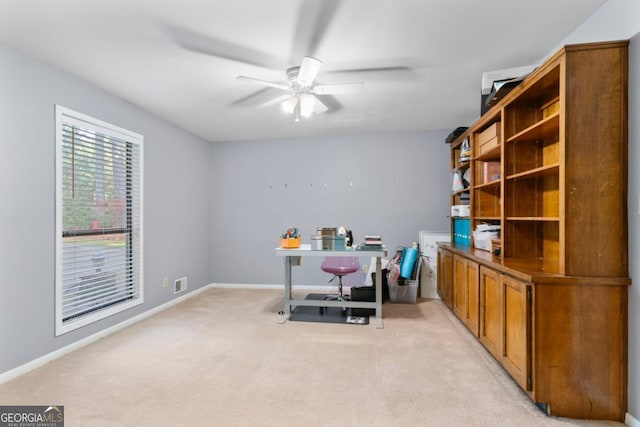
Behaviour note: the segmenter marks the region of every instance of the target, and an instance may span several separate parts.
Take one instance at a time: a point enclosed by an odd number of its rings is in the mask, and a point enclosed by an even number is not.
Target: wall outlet
[[[164,277],[163,282],[163,288],[168,288],[169,284],[169,282],[168,277]]]
[[[187,278],[185,275],[185,277],[175,280],[174,285],[174,294],[176,294],[183,291],[187,289]]]
[[[362,265],[361,266],[362,272],[366,274],[368,271],[368,265],[364,264]]]

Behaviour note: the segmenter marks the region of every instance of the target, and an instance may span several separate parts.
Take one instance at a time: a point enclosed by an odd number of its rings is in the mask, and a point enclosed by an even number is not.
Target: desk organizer
[[[319,235],[315,236],[311,236],[311,246],[313,250],[346,250],[346,241],[345,236],[324,236]]]
[[[299,237],[295,238],[281,238],[280,241],[280,247],[288,249],[299,248],[301,244],[301,239],[302,238]]]

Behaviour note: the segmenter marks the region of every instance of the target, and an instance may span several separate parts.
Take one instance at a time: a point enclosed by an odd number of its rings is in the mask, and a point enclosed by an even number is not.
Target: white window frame
[[[144,137],[138,134],[59,105],[55,105],[56,161],[56,179],[55,240],[56,244],[55,259],[56,272],[55,277],[55,334],[58,336],[124,311],[144,302],[143,257],[143,145]],[[75,126],[126,141],[137,145],[139,152],[138,177],[139,181],[138,218],[139,228],[136,233],[139,240],[137,244],[139,249],[135,261],[137,265],[136,296],[129,300],[105,307],[85,315],[76,318],[63,321],[63,280],[62,276],[63,250],[63,184],[62,176],[63,146],[63,124]]]

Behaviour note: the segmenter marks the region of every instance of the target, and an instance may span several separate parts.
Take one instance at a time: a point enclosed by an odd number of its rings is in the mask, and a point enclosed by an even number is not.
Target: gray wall
[[[640,249],[640,216],[638,211],[640,204],[640,172],[637,167],[640,162],[640,33],[640,0],[610,0],[560,44],[564,44],[621,39],[630,39],[629,84],[629,189],[628,198],[629,220],[629,246],[630,276],[633,283],[629,290],[629,319],[628,336],[629,340],[628,367],[628,411],[636,420],[640,421],[640,270],[638,253]]]
[[[167,124],[130,104],[100,91],[66,74],[0,45],[0,128],[4,131],[0,143],[0,223],[3,227],[0,252],[0,374],[174,298],[172,290],[162,288],[163,276],[172,280],[187,275],[190,290],[211,283],[210,256],[210,143]],[[56,103],[144,135],[144,304],[133,309],[56,338],[54,334],[54,303],[55,161],[54,107]]]
[[[360,135],[334,137],[215,143],[212,153],[212,208],[214,223],[212,227],[214,281],[253,284],[283,284],[283,259],[275,257],[274,248],[279,246],[279,235],[290,226],[297,226],[301,231],[304,243],[309,243],[318,226],[345,226],[353,231],[355,242],[361,242],[365,234],[380,234],[389,249],[417,241],[419,230],[446,231],[450,228],[447,217],[451,179],[449,165],[449,146],[444,143],[447,131]],[[294,269],[294,282],[301,285],[325,285],[329,276],[319,270],[320,259],[307,258],[303,267]],[[363,277],[347,276],[345,283],[364,281]]]

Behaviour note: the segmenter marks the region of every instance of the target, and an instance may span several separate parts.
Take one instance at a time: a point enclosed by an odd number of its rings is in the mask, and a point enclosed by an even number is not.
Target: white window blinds
[[[142,303],[142,214],[142,136],[58,106],[56,110],[57,142],[56,183],[57,200],[56,273],[56,334],[59,335]]]

